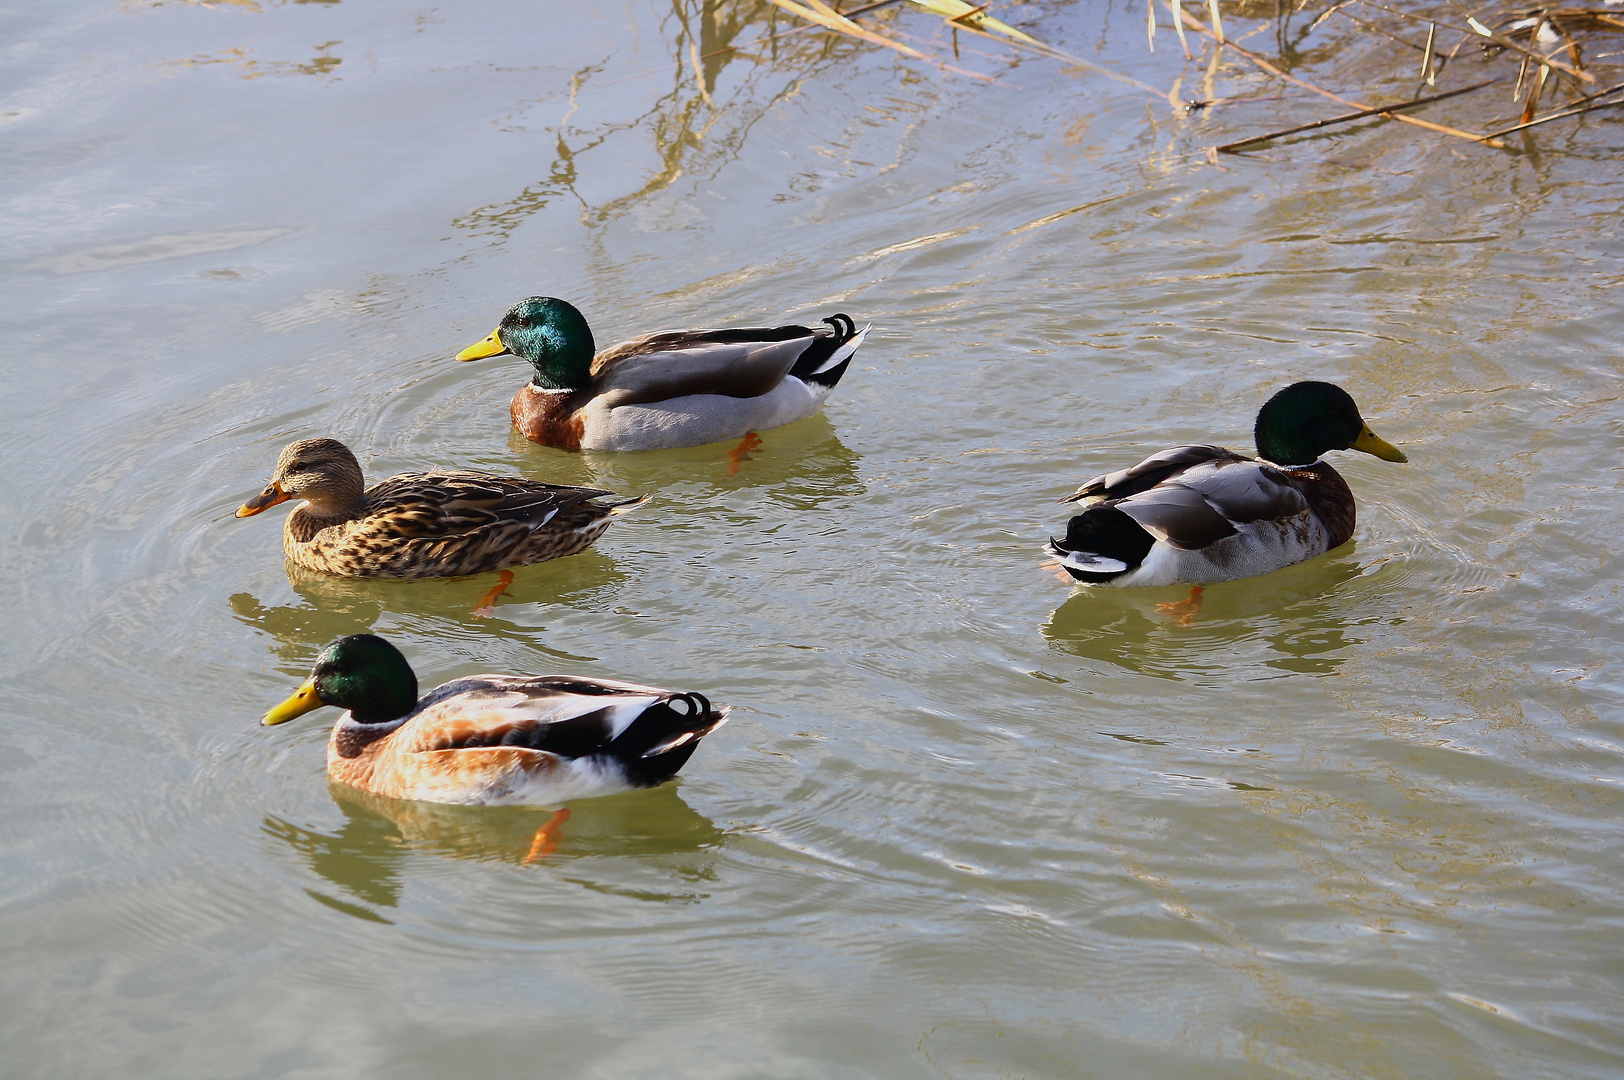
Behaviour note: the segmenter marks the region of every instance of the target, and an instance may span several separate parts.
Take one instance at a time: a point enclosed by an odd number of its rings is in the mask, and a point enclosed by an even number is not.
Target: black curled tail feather
[[[836,385],[847,369],[853,354],[849,353],[833,364],[829,363],[858,332],[854,320],[844,313],[837,313],[821,320],[831,328],[833,332],[818,335],[796,361],[789,374],[805,382],[831,388]]]
[[[826,317],[822,320],[833,328],[838,341],[842,343],[854,336],[857,330],[855,323],[849,316],[843,313],[837,313],[831,316]]]
[[[1062,558],[1062,567],[1076,580],[1091,583],[1106,582],[1131,571],[1141,565],[1155,543],[1155,538],[1128,514],[1111,505],[1093,505],[1070,519],[1064,540],[1050,540],[1049,550]],[[1122,565],[1113,567],[1109,561],[1092,570],[1088,564],[1090,554]],[[1083,558],[1067,560],[1073,554]]]
[[[708,698],[696,692],[675,693],[644,710],[606,749],[617,761],[633,785],[652,786],[673,777],[689,760],[702,738],[725,722],[728,709],[713,707]]]

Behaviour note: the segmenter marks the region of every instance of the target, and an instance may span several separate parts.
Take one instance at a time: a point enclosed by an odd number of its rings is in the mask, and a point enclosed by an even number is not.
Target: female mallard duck
[[[599,537],[614,516],[640,504],[641,498],[609,503],[592,501],[613,492],[469,472],[404,473],[366,488],[356,456],[343,444],[328,437],[297,441],[283,449],[268,487],[235,513],[246,518],[294,497],[307,500],[286,518],[283,549],[290,560],[307,569],[338,575],[408,578],[468,575],[561,557],[583,551]]]
[[[629,340],[595,355],[593,334],[580,311],[564,300],[536,295],[514,304],[491,335],[457,355],[464,362],[510,352],[531,362],[537,374],[515,394],[510,409],[513,426],[532,441],[568,450],[645,450],[692,446],[732,439],[799,420],[816,413],[844,373],[870,327],[859,330],[846,314],[831,315],[817,329],[794,325],[764,328],[669,331]]]
[[[1259,575],[1317,556],[1348,541],[1355,527],[1355,502],[1347,483],[1320,455],[1330,450],[1356,449],[1389,461],[1405,462],[1406,455],[1370,431],[1349,394],[1333,384],[1309,381],[1290,385],[1270,398],[1258,413],[1254,435],[1261,461],[1212,445],[1187,445],[1164,450],[1133,467],[1093,478],[1062,502],[1082,501],[1087,508],[1070,520],[1064,540],[1051,540],[1047,548],[1073,578],[1084,583],[1135,586],[1214,582]]]
[[[263,725],[280,724],[327,704],[347,709],[334,725],[328,744],[327,771],[332,780],[385,797],[467,805],[543,805],[660,784],[680,771],[702,739],[726,721],[728,708],[714,708],[704,696],[621,682],[572,676],[477,675],[445,683],[418,700],[416,676],[396,647],[375,635],[358,633],[325,645],[308,679],[291,697],[265,714]]]

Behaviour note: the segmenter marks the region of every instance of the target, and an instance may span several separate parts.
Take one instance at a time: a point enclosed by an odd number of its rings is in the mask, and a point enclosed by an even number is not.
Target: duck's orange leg
[[[1193,585],[1189,597],[1184,601],[1161,603],[1157,605],[1157,609],[1176,616],[1175,623],[1180,626],[1192,626],[1196,616],[1201,610],[1204,587],[1199,585]]]
[[[744,436],[739,445],[729,452],[727,456],[729,461],[728,476],[737,474],[743,462],[748,459],[748,455],[762,445],[763,440],[756,432],[750,431]]]
[[[514,577],[512,571],[503,569],[499,574],[499,582],[485,593],[481,597],[472,613],[472,617],[482,619],[491,617],[494,613],[495,602],[508,588],[512,584]]]
[[[570,819],[570,810],[565,807],[555,811],[549,821],[536,831],[530,849],[520,865],[530,865],[553,854],[559,843],[562,825]]]
[[[1040,569],[1046,571],[1058,581],[1068,586],[1075,584],[1075,580],[1063,567],[1058,559],[1050,559],[1041,564]]]

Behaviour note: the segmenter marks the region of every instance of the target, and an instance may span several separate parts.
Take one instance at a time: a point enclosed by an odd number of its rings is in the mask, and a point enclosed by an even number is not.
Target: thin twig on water
[[[1427,104],[1468,93],[1502,81],[1504,77],[1496,77],[1465,87],[1439,94],[1382,107],[1370,108],[1220,145],[1213,148],[1219,153],[1237,153],[1244,148],[1294,134],[1374,116],[1391,116],[1395,111]]]
[[[1581,107],[1572,107],[1484,135],[1484,140],[1494,139],[1551,121],[1578,115],[1599,109],[1624,105],[1624,102],[1607,102],[1596,104],[1588,104]],[[1620,83],[1581,99],[1579,103],[1594,102],[1599,98],[1607,97],[1624,90],[1624,83]]]
[[[1539,63],[1547,64],[1576,80],[1593,83],[1595,78],[1587,73],[1540,54],[1495,31],[1478,21],[1456,0],[1450,0],[1451,6],[1467,16],[1468,26],[1462,27],[1446,23],[1437,24],[1464,35],[1469,39],[1477,42],[1488,41],[1503,48],[1529,56]],[[1373,0],[1355,0],[1363,5],[1387,12],[1398,17],[1420,22],[1427,21],[1420,16],[1393,8]]]
[[[1211,38],[1221,46],[1229,48],[1269,74],[1355,109],[1368,109],[1372,106],[1346,98],[1290,75],[1256,54],[1230,41],[1221,39],[1186,10],[1181,13],[1187,26]],[[1399,113],[1392,113],[1393,119],[1430,130],[1492,147],[1503,148],[1504,144],[1482,135],[1434,123]]]

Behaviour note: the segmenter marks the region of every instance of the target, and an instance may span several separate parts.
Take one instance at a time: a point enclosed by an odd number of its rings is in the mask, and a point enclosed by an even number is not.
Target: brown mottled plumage
[[[300,440],[284,448],[267,488],[237,511],[237,517],[250,516],[291,498],[307,500],[287,517],[284,527],[284,552],[298,566],[335,575],[408,578],[468,575],[575,554],[593,544],[615,515],[640,504],[641,498],[610,503],[593,501],[613,492],[462,471],[399,474],[366,489],[359,464],[347,446],[330,438]]]

